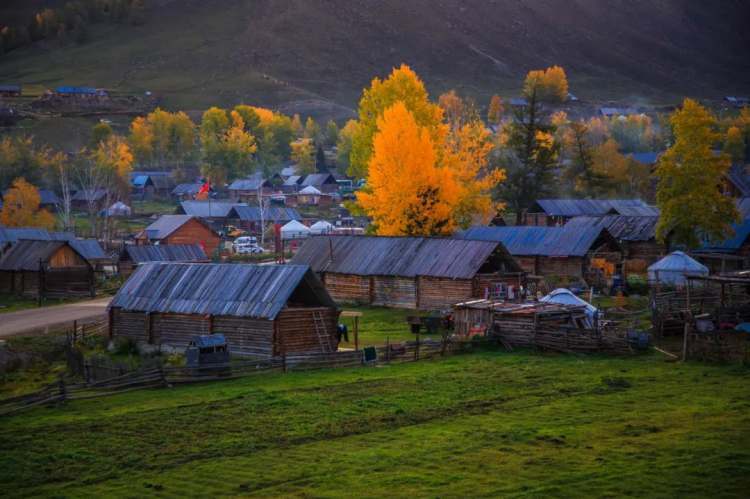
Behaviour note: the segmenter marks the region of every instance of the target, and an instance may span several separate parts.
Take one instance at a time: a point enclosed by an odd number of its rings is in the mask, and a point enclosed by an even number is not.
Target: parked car
[[[264,252],[265,250],[258,245],[256,236],[243,236],[236,239],[233,244],[233,249],[236,254],[259,254]]]

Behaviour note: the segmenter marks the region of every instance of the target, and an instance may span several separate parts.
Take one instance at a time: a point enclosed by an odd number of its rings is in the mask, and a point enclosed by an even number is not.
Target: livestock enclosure
[[[506,293],[509,286],[517,290],[526,285],[526,275],[500,243],[493,242],[411,237],[336,236],[314,236],[307,240],[293,259],[293,263],[309,265],[318,274],[333,299],[341,303],[371,304],[376,306],[428,310],[438,310],[448,308],[458,301],[500,293]]]
[[[181,350],[187,347],[193,336],[219,333],[224,335],[233,354],[267,359],[293,353],[336,352],[338,341],[336,332],[339,310],[317,278],[306,266],[292,265],[278,266],[169,263],[147,263],[139,267],[114,298],[109,308],[110,336],[130,339],[142,344]]]

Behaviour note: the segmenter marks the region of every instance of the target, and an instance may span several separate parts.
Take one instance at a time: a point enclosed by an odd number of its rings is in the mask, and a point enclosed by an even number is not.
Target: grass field
[[[621,359],[485,351],[433,361],[382,367],[267,375],[226,382],[159,390],[139,391],[35,411],[0,420],[0,483],[5,497],[51,496],[62,497],[140,497],[299,496],[312,497],[434,496],[451,497],[510,496],[579,496],[714,497],[745,496],[750,484],[750,392],[747,368],[668,363],[655,356]]]

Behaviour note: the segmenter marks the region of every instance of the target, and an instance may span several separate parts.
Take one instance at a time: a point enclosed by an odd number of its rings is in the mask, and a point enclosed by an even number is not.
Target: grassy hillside
[[[0,485],[6,496],[125,497],[313,496],[320,497],[425,496],[455,497],[508,496],[596,496],[727,497],[744,495],[750,486],[750,402],[746,368],[667,363],[657,356],[623,359],[485,352],[440,360],[381,367],[259,376],[241,380],[161,390],[140,391],[30,412],[0,421]]]
[[[89,43],[59,48],[49,44],[16,51],[0,59],[3,80],[43,84],[84,84],[136,92],[151,90],[162,96],[167,107],[194,110],[246,101],[303,112],[342,118],[350,114],[362,89],[374,75],[385,75],[391,67],[406,61],[421,74],[435,93],[454,88],[484,100],[493,92],[515,95],[526,70],[562,63],[570,74],[573,91],[583,97],[601,99],[638,97],[644,99],[669,100],[689,94],[712,98],[744,89],[750,84],[750,63],[746,56],[750,35],[741,25],[749,9],[743,1],[695,2],[676,0],[623,2],[590,0],[505,0],[383,1],[347,0],[308,1],[236,0],[151,0],[147,23],[139,27],[102,25],[93,27]]]

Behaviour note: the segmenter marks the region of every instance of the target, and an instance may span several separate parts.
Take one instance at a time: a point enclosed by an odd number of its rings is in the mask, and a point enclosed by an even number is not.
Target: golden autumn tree
[[[40,196],[37,188],[28,182],[24,178],[20,177],[13,182],[12,187],[3,195],[3,207],[0,213],[0,222],[7,227],[36,227],[48,229],[52,229],[55,223],[54,216],[46,210],[40,208]]]
[[[502,121],[504,110],[504,106],[501,97],[498,95],[493,95],[490,100],[487,117],[488,123],[492,125],[499,125]]]
[[[315,152],[315,147],[312,139],[308,138],[302,138],[291,143],[292,152],[291,156],[292,160],[297,164],[297,170],[300,175],[315,173],[316,169]]]
[[[528,73],[524,85],[524,95],[528,95],[532,93],[532,89],[536,89],[538,99],[542,101],[553,102],[563,102],[567,99],[569,88],[566,74],[563,68],[559,66],[553,66],[543,70],[533,70]]]
[[[427,90],[421,80],[413,70],[405,64],[394,70],[385,81],[378,78],[373,79],[370,87],[364,91],[359,104],[359,124],[353,138],[350,159],[349,174],[355,177],[366,178],[370,158],[373,152],[373,138],[378,128],[378,120],[385,110],[397,102],[401,102],[412,115],[418,126],[426,128],[435,143],[441,142],[446,131],[442,124],[443,114],[441,108],[437,105],[429,101]]]
[[[449,169],[438,167],[438,158],[435,144],[428,129],[420,125],[404,103],[398,102],[385,111],[377,121],[377,129],[373,139],[373,150],[368,166],[367,189],[357,193],[358,202],[372,219],[379,235],[446,235],[452,233],[455,228],[452,212],[458,201],[457,187]]]
[[[716,156],[712,149],[721,136],[716,131],[716,119],[708,110],[692,99],[685,99],[681,109],[675,112],[670,119],[675,134],[675,142],[659,159],[656,174],[658,178],[657,203],[661,213],[657,227],[657,238],[662,241],[668,240],[692,248],[697,246],[702,239],[721,240],[732,234],[731,223],[738,221],[739,215],[733,200],[721,194],[721,185],[731,163],[726,155]]]
[[[729,155],[733,162],[739,162],[744,160],[746,146],[742,130],[736,126],[732,126],[727,130],[724,142],[724,152]]]

